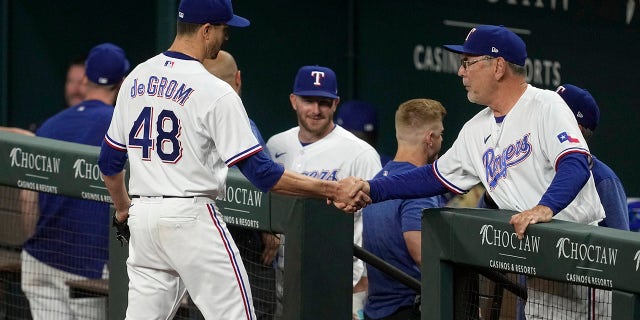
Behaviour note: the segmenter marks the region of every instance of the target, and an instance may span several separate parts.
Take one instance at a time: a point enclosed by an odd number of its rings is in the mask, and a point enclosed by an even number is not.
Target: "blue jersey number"
[[[173,111],[169,110],[162,110],[159,115],[155,123],[156,132],[155,133],[155,140],[152,136],[153,132],[153,107],[145,107],[134,122],[133,126],[129,134],[129,139],[128,146],[132,148],[138,148],[142,149],[142,158],[147,161],[151,160],[151,151],[155,149],[159,157],[163,162],[172,163],[178,162],[182,156],[182,147],[179,138],[181,131],[181,126],[179,120]]]

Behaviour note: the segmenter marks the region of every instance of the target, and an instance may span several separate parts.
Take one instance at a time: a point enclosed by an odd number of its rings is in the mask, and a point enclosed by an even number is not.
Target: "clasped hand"
[[[350,176],[337,182],[336,194],[332,199],[327,199],[327,204],[333,203],[335,207],[348,213],[353,213],[365,207],[372,202],[369,193],[370,191],[368,183],[362,179]]]

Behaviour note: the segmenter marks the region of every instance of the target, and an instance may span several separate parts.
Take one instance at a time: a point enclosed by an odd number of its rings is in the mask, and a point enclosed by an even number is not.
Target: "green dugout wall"
[[[499,271],[523,274],[540,278],[597,287],[612,290],[612,319],[640,319],[640,280],[638,268],[640,264],[640,233],[559,221],[530,225],[523,239],[518,240],[508,220],[514,212],[504,210],[460,209],[424,209],[422,224],[422,319],[454,319],[454,263],[493,269]]]
[[[599,287],[613,290],[612,319],[638,319],[640,315],[640,279],[638,275],[640,262],[640,233],[630,232],[559,221],[530,225],[523,241],[518,240],[509,221],[511,211],[442,208],[425,210],[423,214],[422,319],[454,319],[453,264],[461,264]],[[264,230],[287,233],[287,254],[285,258],[285,319],[346,319],[350,315],[353,216],[341,212],[321,200],[280,196],[255,190],[235,169],[228,176],[225,199],[217,202],[227,222]],[[99,176],[97,165],[98,148],[48,139],[0,132],[0,185],[5,185],[109,202],[108,194]],[[109,319],[122,319],[126,305],[127,279],[125,265],[127,253],[111,236],[110,253]]]
[[[588,88],[599,103],[602,112],[600,125],[590,145],[592,152],[616,171],[630,196],[640,196],[640,173],[635,167],[640,142],[634,129],[640,118],[636,73],[640,63],[634,56],[640,45],[640,2],[624,0],[408,0],[400,1],[362,0],[297,1],[289,0],[261,1],[237,0],[233,2],[236,13],[251,19],[252,25],[247,28],[234,28],[226,48],[236,57],[243,76],[243,100],[250,116],[257,123],[265,139],[294,125],[295,117],[288,100],[296,70],[302,65],[317,64],[329,66],[337,72],[340,94],[343,100],[358,98],[376,104],[381,118],[378,148],[389,155],[396,152],[392,116],[399,103],[411,98],[424,97],[440,100],[448,110],[444,149],[451,145],[463,123],[482,108],[468,102],[456,72],[458,58],[442,50],[441,44],[461,44],[471,26],[478,24],[502,24],[515,30],[527,43],[530,58],[526,61],[531,84],[549,89],[566,82]],[[3,0],[0,9],[0,124],[24,127],[42,122],[63,107],[62,94],[66,63],[72,56],[86,52],[95,44],[108,41],[122,45],[134,65],[167,48],[173,38],[177,0],[47,1]]]
[[[235,169],[231,169],[227,181],[225,198],[216,202],[226,223],[287,234],[287,249],[284,288],[285,319],[317,319],[348,318],[351,313],[353,217],[325,204],[325,200],[288,197],[262,192],[254,187]],[[0,183],[3,185],[105,202],[110,202],[110,198],[101,178],[97,163],[99,148],[73,143],[37,137],[31,137],[5,132],[0,132]],[[109,319],[123,319],[127,304],[127,291],[128,281],[125,262],[129,251],[121,246],[113,235],[110,239],[109,274]],[[202,281],[217,281],[205,276]]]

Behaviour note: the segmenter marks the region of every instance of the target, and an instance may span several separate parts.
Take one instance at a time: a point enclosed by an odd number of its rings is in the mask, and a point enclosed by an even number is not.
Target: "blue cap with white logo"
[[[443,45],[448,50],[457,53],[475,56],[481,56],[485,55],[495,57],[502,57],[507,61],[517,65],[524,66],[527,55],[526,46],[523,40],[511,30],[503,26],[484,25],[480,25],[471,29],[462,45]]]
[[[598,105],[592,95],[586,90],[571,84],[563,84],[557,88],[556,92],[563,98],[574,114],[578,123],[584,127],[594,131],[599,123],[600,114]]]
[[[130,64],[126,57],[123,49],[111,43],[103,43],[92,48],[85,62],[85,73],[88,79],[92,82],[101,85],[112,85],[117,83],[123,79],[129,70]]]
[[[304,66],[299,69],[295,78],[293,89],[293,94],[300,96],[325,97],[334,99],[338,99],[337,80],[334,71],[326,67],[318,66]]]

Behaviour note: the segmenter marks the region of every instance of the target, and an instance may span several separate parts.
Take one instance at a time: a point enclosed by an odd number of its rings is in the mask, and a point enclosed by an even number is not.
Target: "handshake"
[[[349,213],[353,213],[365,207],[372,202],[370,195],[370,187],[368,182],[362,179],[351,176],[336,182],[335,189],[333,196],[327,199],[327,204],[332,204],[339,209]]]

